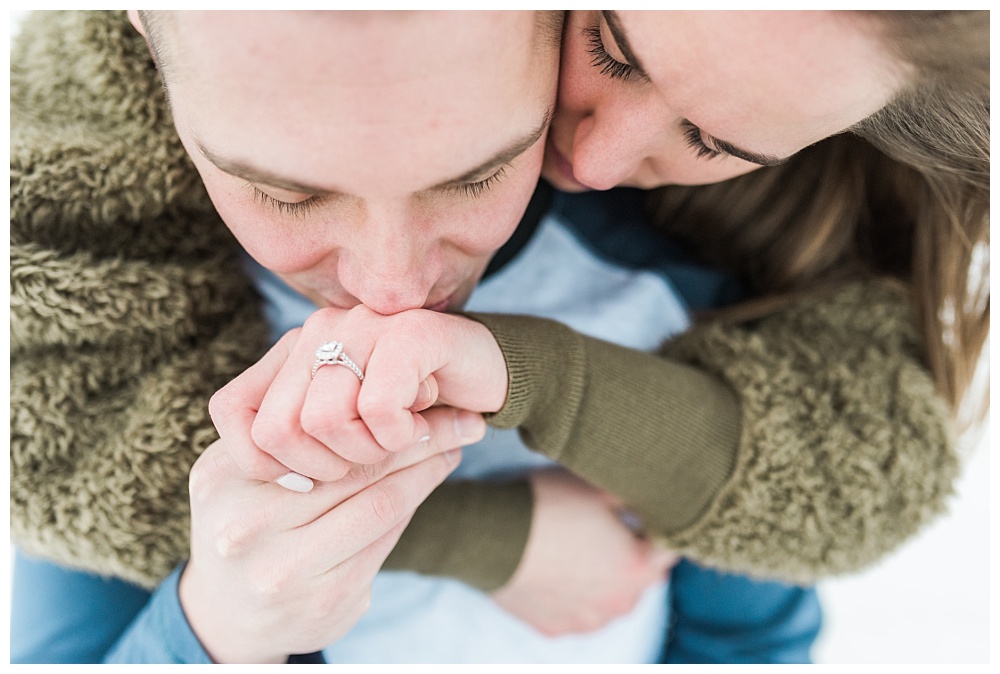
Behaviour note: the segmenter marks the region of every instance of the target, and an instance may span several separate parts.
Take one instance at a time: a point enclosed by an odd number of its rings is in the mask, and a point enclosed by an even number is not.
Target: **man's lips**
[[[453,301],[454,293],[444,299],[432,304],[426,305],[420,308],[427,310],[441,312],[446,312]],[[314,302],[317,306],[333,308],[344,310],[348,310],[359,305],[356,302],[347,304],[335,301],[331,301],[324,298],[319,302]]]
[[[572,184],[585,189],[586,187],[575,178],[572,165],[565,156],[557,148],[552,137],[551,133],[547,139],[547,152],[552,159],[555,166],[563,178]]]
[[[434,304],[423,307],[427,310],[441,312],[446,312],[449,306],[452,296],[450,296]]]

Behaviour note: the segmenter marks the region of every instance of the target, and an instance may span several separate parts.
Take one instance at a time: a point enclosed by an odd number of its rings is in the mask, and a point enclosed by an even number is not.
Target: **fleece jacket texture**
[[[179,141],[145,44],[121,12],[46,12],[43,21],[29,16],[11,50],[11,538],[24,552],[153,588],[188,554],[187,473],[195,459],[217,436],[206,409],[210,395],[262,356],[268,336],[258,299],[239,265],[237,246],[215,211]],[[511,383],[508,403],[490,422],[498,427],[519,427],[529,445],[620,496],[642,517],[650,533],[693,559],[727,570],[803,582],[864,567],[899,545],[944,509],[959,467],[947,411],[922,364],[908,299],[876,283],[847,286],[833,296],[812,298],[754,325],[704,324],[665,346],[659,358],[584,337],[543,318],[476,316],[494,331],[507,357]],[[517,566],[531,519],[530,489],[522,484],[490,492],[459,484],[454,495],[440,490],[420,509],[394,555],[396,567],[452,575],[487,589],[501,585]],[[501,500],[514,504],[507,510],[488,507]],[[442,555],[443,539],[455,544]]]

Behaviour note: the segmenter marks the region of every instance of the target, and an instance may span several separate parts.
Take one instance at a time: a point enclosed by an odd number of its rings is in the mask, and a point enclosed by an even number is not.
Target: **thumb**
[[[409,408],[413,412],[420,412],[427,409],[432,406],[437,402],[439,392],[439,388],[435,377],[431,373],[418,387],[417,395],[413,405]]]

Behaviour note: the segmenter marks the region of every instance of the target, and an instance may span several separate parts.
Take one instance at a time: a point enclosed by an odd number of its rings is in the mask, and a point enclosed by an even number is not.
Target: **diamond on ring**
[[[344,347],[343,343],[332,341],[323,344],[318,348],[315,354],[316,358],[312,369],[311,378],[314,378],[318,369],[324,365],[342,365],[348,368],[362,381],[364,380],[364,375],[360,368],[348,357],[343,353]]]

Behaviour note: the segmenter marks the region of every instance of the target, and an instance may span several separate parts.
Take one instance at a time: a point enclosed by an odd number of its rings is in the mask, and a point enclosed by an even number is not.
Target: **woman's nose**
[[[607,190],[625,182],[639,171],[645,161],[654,156],[667,136],[659,125],[636,114],[620,114],[612,105],[603,108],[599,107],[580,121],[575,132],[571,161],[575,179],[581,183],[596,190]]]
[[[645,149],[650,143],[650,132],[642,126],[625,122],[617,123],[614,119],[598,114],[591,114],[579,123],[573,142],[573,176],[581,183],[595,190],[607,190],[623,183],[638,170],[646,155]]]

